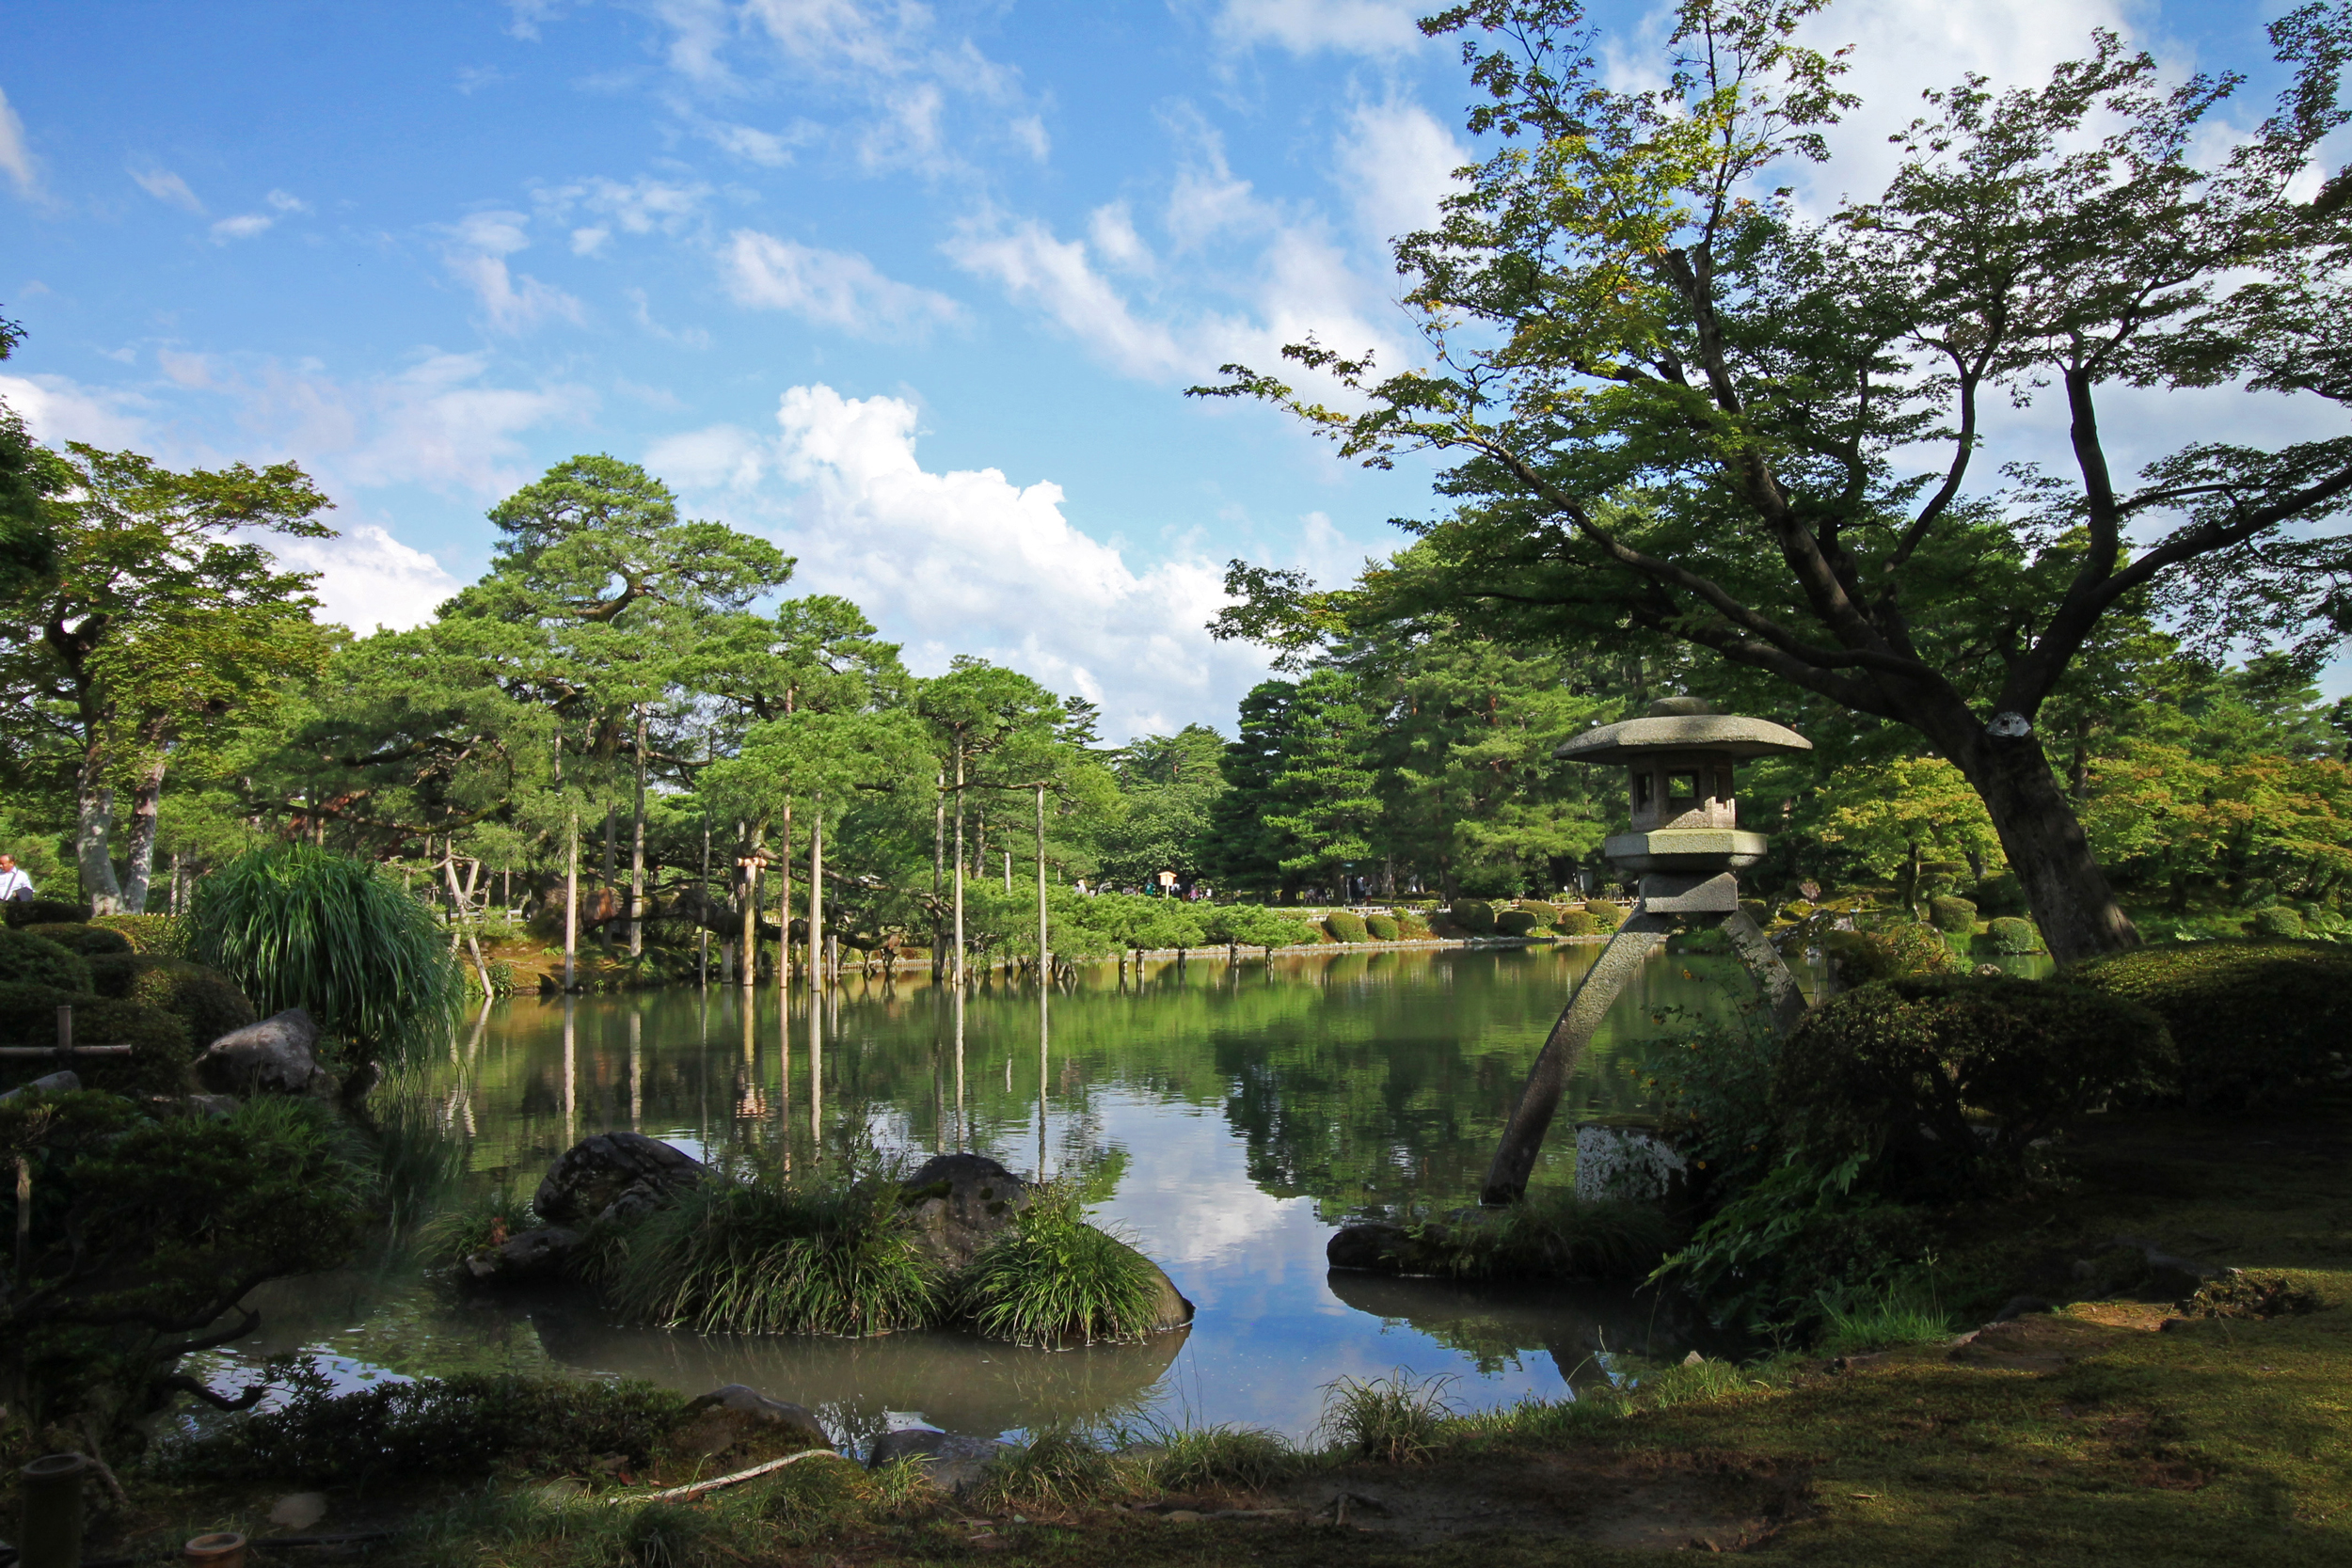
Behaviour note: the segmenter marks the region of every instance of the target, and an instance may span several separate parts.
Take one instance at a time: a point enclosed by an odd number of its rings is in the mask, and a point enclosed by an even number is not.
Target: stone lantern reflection
[[[1554,754],[1565,760],[1626,767],[1631,827],[1603,843],[1603,857],[1638,879],[1637,906],[1575,990],[1539,1055],[1488,1174],[1483,1196],[1486,1203],[1510,1203],[1521,1196],[1565,1087],[1581,1053],[1624,986],[1646,958],[1678,928],[1720,927],[1762,988],[1781,1029],[1792,1027],[1805,1006],[1795,979],[1756,924],[1739,909],[1738,872],[1764,859],[1766,838],[1738,826],[1735,765],[1758,756],[1809,752],[1811,743],[1785,726],[1759,719],[1718,713],[1699,698],[1673,697],[1655,702],[1644,717],[1592,729],[1558,746]]]

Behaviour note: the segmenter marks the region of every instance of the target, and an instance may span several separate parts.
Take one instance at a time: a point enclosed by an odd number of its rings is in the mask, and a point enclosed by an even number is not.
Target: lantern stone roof
[[[1672,697],[1653,702],[1646,716],[1593,728],[1556,746],[1555,757],[1591,764],[1630,763],[1645,753],[1707,751],[1741,758],[1812,751],[1811,743],[1792,729],[1762,719],[1716,713],[1708,703],[1696,698]]]

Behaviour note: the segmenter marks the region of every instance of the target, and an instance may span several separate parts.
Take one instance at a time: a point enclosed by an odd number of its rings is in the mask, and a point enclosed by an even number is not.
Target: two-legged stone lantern
[[[1639,903],[1578,987],[1546,1041],[1489,1171],[1482,1199],[1490,1205],[1515,1202],[1521,1196],[1570,1073],[1610,1006],[1642,961],[1681,925],[1720,926],[1760,984],[1781,1029],[1792,1028],[1805,1007],[1796,981],[1758,927],[1740,910],[1737,870],[1761,862],[1767,847],[1764,836],[1739,829],[1734,792],[1735,763],[1755,756],[1811,751],[1811,743],[1785,726],[1754,718],[1719,714],[1699,699],[1676,697],[1655,702],[1645,717],[1590,730],[1558,746],[1555,756],[1589,764],[1625,764],[1629,771],[1632,831],[1605,840],[1603,854],[1613,864],[1639,876]]]

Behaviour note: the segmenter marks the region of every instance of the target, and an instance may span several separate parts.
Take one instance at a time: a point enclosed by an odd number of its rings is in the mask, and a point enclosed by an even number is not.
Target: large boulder
[[[1152,1268],[1156,1277],[1154,1313],[1152,1328],[1155,1332],[1172,1330],[1189,1324],[1195,1316],[1195,1305],[1183,1295],[1165,1272],[1153,1263]]]
[[[888,1465],[912,1462],[922,1464],[930,1483],[952,1493],[963,1493],[980,1481],[990,1462],[999,1455],[1013,1451],[1014,1446],[995,1439],[951,1433],[930,1429],[912,1428],[886,1433],[874,1443],[867,1468],[877,1470]]]
[[[329,1076],[314,1058],[320,1031],[306,1010],[298,1006],[217,1037],[198,1061],[199,1077],[207,1088],[218,1093],[247,1094],[258,1092],[302,1094],[326,1086]]]
[[[61,1070],[36,1079],[0,1095],[0,1103],[5,1103],[28,1091],[50,1094],[76,1093],[81,1087],[79,1076],[72,1070]]]
[[[918,1243],[951,1270],[962,1270],[984,1248],[1011,1227],[1031,1198],[1025,1182],[995,1161],[974,1153],[936,1154],[901,1182],[901,1201],[913,1221]]]
[[[557,1159],[536,1192],[534,1209],[551,1226],[583,1228],[600,1220],[612,1221],[635,1218],[670,1201],[677,1193],[709,1176],[708,1167],[664,1142],[633,1132],[612,1132],[587,1137]]]
[[[584,1240],[580,1231],[563,1227],[543,1227],[516,1234],[501,1244],[485,1247],[467,1256],[455,1271],[458,1282],[469,1287],[490,1288],[532,1283],[556,1278],[567,1273]]]
[[[689,1402],[683,1421],[671,1434],[670,1445],[678,1453],[711,1460],[755,1460],[812,1448],[832,1448],[833,1439],[821,1423],[803,1406],[769,1398],[745,1385],[728,1385]]]

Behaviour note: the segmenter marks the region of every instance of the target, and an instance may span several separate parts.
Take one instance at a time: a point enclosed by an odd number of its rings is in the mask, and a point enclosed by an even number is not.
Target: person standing
[[[12,856],[0,851],[0,901],[31,901],[35,896],[34,884],[28,874],[18,867]]]

